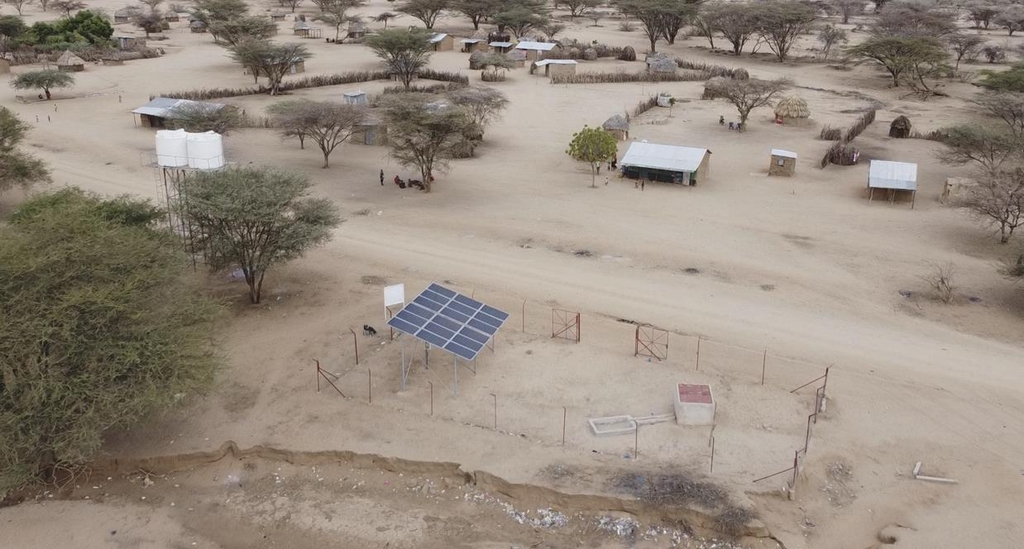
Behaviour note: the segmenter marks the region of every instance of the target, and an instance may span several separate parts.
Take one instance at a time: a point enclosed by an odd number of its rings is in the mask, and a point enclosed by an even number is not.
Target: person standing
[[[609,183],[609,179],[606,175],[604,182],[604,183],[606,187]]]
[[[640,183],[640,190],[643,191],[645,187],[645,180],[642,179]]]
[[[383,186],[384,186],[384,177],[385,177],[383,168],[382,170],[381,168],[379,176],[380,178],[380,185]]]

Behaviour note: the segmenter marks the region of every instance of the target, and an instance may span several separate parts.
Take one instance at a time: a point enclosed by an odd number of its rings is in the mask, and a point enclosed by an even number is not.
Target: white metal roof
[[[197,105],[201,105],[218,110],[224,107],[224,104],[205,102],[200,102],[191,100],[156,97],[146,104],[132,111],[134,114],[147,115],[163,118],[167,118],[173,114],[173,110],[182,106]]]
[[[431,43],[437,43],[441,41],[449,35],[445,33],[439,33],[434,35],[429,39],[430,44]]]
[[[917,190],[917,164],[911,163],[876,160],[871,160],[869,170],[869,187],[878,188],[904,190]]]
[[[576,65],[579,63],[577,61],[569,59],[545,59],[534,63],[535,66],[540,67],[551,64],[572,65]]]
[[[529,41],[520,41],[516,47],[516,49],[526,50],[549,51],[553,49],[557,45],[554,43],[541,42]]]
[[[797,153],[791,151],[780,149],[771,149],[771,156],[778,156],[788,158],[797,159]]]
[[[643,142],[633,142],[620,162],[621,165],[656,169],[677,172],[695,172],[706,155],[710,153],[707,149],[679,146],[666,145]]]
[[[491,42],[490,41],[489,46],[496,47],[510,47],[514,44],[511,42]]]
[[[486,41],[484,40],[486,39],[472,38],[467,38],[469,39],[465,39],[461,40],[461,43],[466,43],[473,44]]]

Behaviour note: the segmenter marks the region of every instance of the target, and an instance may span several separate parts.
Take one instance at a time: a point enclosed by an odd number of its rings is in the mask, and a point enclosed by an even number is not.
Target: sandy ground
[[[967,102],[977,91],[967,84],[947,84],[948,97],[920,101],[900,98],[879,72],[865,66],[847,72],[812,63],[785,64],[708,53],[701,38],[658,48],[683,57],[747,68],[756,77],[789,76],[812,110],[811,125],[776,127],[767,109],[756,110],[744,135],[723,130],[716,120],[736,116],[724,103],[700,101],[701,84],[554,86],[520,68],[499,86],[513,101],[502,119],[491,126],[476,158],[454,162],[429,195],[377,184],[377,171],[408,176],[381,148],[345,144],[322,171],[318,154],[263,130],[243,130],[226,138],[229,162],[270,164],[306,172],[349,218],[329,245],[269,274],[266,304],[255,308],[242,304],[240,283],[211,279],[234,304],[222,327],[229,366],[214,391],[182,410],[111,441],[109,453],[125,455],[161,455],[214,448],[227,439],[299,450],[346,450],[457,463],[520,482],[553,484],[542,472],[554,462],[569,462],[582,472],[561,488],[594,494],[604,489],[600,471],[653,467],[704,475],[750,501],[786,547],[864,548],[874,545],[879,531],[898,523],[898,547],[1016,547],[1020,538],[1019,503],[1024,495],[1022,365],[1024,292],[998,276],[993,265],[1007,250],[972,220],[937,203],[945,177],[968,173],[938,163],[936,143],[887,138],[888,121],[904,113],[921,132],[976,116]],[[152,152],[152,131],[133,127],[130,110],[162,91],[252,83],[211,39],[176,27],[160,45],[167,55],[118,67],[89,66],[73,89],[45,103],[17,103],[14,90],[0,91],[0,101],[34,124],[30,147],[53,166],[56,184],[157,198],[157,176],[146,165]],[[0,531],[18,547],[52,547],[54,515],[93,537],[63,540],[77,547],[293,546],[323,542],[324,529],[284,513],[269,529],[293,545],[258,542],[163,504],[142,503],[126,488],[100,502],[47,502],[0,511]],[[404,281],[411,296],[431,281],[445,282],[513,314],[474,374],[461,370],[459,397],[452,397],[452,367],[442,355],[414,366],[407,391],[400,391],[398,368],[403,342],[358,336],[361,356],[356,366],[349,328],[382,324],[381,286]],[[673,110],[655,109],[634,122],[632,138],[705,147],[713,151],[710,179],[691,189],[649,184],[643,193],[617,177],[591,190],[589,173],[562,154],[570,136],[584,124],[596,125],[661,90],[682,100]],[[409,519],[408,503],[375,492],[368,503],[302,486],[308,506],[337,497],[344,502],[330,511],[342,522],[335,544],[449,547],[466,534],[423,527],[414,532],[393,529],[395,524],[422,524],[426,515],[497,525],[507,519],[462,506],[423,503]],[[610,414],[666,414],[673,382],[710,382],[719,400],[714,473],[709,471],[708,430],[661,424],[642,428],[638,438],[593,438],[585,419]],[[866,202],[864,188],[870,158],[918,162],[920,188],[916,205]],[[754,484],[751,480],[785,468],[804,441],[814,391],[788,392],[831,367],[828,412],[815,427],[795,502],[778,497],[785,476]],[[864,158],[859,166],[816,168],[827,144],[816,138],[821,124],[846,125],[868,104],[866,96],[883,103],[877,122],[855,141]],[[316,56],[306,64],[310,74],[377,68],[378,62],[363,47],[306,41]],[[633,326],[618,319],[650,323],[671,331],[669,359],[650,363],[633,357]],[[252,527],[261,521],[243,511],[262,507],[273,492],[239,489],[213,516]],[[956,266],[960,296],[953,306],[934,303],[921,277],[948,261]],[[565,36],[647,49],[641,33],[621,33],[613,20],[596,28],[574,23]],[[581,344],[549,339],[552,306],[583,313]],[[800,154],[796,178],[765,178],[770,148],[786,148]],[[313,358],[341,376],[339,386],[348,398],[315,392]],[[349,90],[380,91],[382,83],[298,91],[297,97],[334,98]],[[958,478],[956,487],[927,484],[908,478],[915,461],[923,461],[925,473]],[[465,71],[466,54],[445,51],[432,57],[433,68]],[[112,523],[147,533],[129,543],[104,537]],[[641,70],[642,64],[602,60],[579,70]],[[247,97],[231,101],[256,114],[275,98]],[[221,493],[196,485],[191,497],[212,503]],[[530,545],[514,532],[484,541]],[[577,544],[568,535],[545,541],[555,548]],[[452,18],[439,25],[467,34],[465,23]],[[363,536],[366,522],[391,534]],[[695,370],[697,334],[702,335],[700,371]],[[362,11],[377,14],[388,6],[375,1]],[[766,384],[760,384],[762,357],[767,346]],[[96,3],[113,12],[121,2]]]

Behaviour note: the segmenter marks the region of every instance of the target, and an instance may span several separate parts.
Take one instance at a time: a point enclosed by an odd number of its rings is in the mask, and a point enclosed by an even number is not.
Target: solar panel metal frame
[[[471,362],[487,344],[508,319],[510,314],[435,283],[432,283],[387,322],[389,326]]]

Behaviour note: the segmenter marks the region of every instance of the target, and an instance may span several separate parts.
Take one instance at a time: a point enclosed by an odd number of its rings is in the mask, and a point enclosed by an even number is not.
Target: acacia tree
[[[193,395],[207,388],[219,363],[211,337],[216,306],[187,275],[186,258],[172,235],[152,228],[160,212],[149,204],[132,199],[102,200],[72,188],[25,202],[0,229],[0,423],[0,495],[34,477],[53,482],[55,469],[72,469],[90,460],[109,431],[128,427],[157,411],[170,407],[184,395]]]
[[[752,6],[742,2],[735,3],[723,3],[712,6],[705,10],[704,17],[711,27],[720,31],[726,40],[732,45],[733,53],[739,55],[750,38],[756,34],[758,28],[756,15]]]
[[[245,15],[225,20],[212,22],[209,26],[209,32],[230,46],[233,46],[244,40],[268,40],[277,33],[277,25],[270,18],[263,16],[251,16]]]
[[[656,52],[656,44],[659,39],[667,38],[672,44],[678,31],[693,14],[693,6],[681,0],[617,0],[616,5],[620,12],[639,21],[649,42],[651,54]]]
[[[1000,236],[1000,243],[1007,244],[1017,228],[1024,224],[1024,171],[1020,167],[1009,170],[1000,170],[993,172],[984,172],[975,177],[975,184],[967,188],[965,196],[959,201],[958,205],[968,210],[973,216],[982,221],[997,226]]]
[[[948,57],[940,42],[935,38],[914,36],[907,37],[892,36],[888,37],[874,37],[847,49],[847,53],[853,58],[857,59],[873,61],[884,67],[891,77],[893,82],[893,87],[899,87],[903,75],[912,71],[916,66],[926,63],[940,63]]]
[[[985,41],[981,36],[957,33],[948,37],[947,40],[953,53],[955,60],[955,65],[954,70],[958,70],[962,60],[966,58],[969,60],[976,57]]]
[[[396,18],[401,15],[391,12],[383,12],[373,18],[374,22],[382,22],[384,25],[384,29],[386,29],[389,21]]]
[[[746,122],[751,111],[756,108],[770,105],[773,98],[789,87],[789,81],[784,79],[768,80],[763,80],[751,78],[747,80],[737,80],[721,78],[713,78],[705,84],[705,93],[708,97],[724,99],[734,105],[738,112],[741,132],[746,130]]]
[[[710,49],[715,49],[714,41],[714,37],[718,30],[713,24],[711,19],[708,18],[705,14],[706,8],[701,7],[698,12],[691,20],[691,24],[697,35],[701,36],[708,39]]]
[[[26,189],[39,182],[46,182],[50,180],[49,172],[44,163],[33,156],[22,151],[19,146],[28,132],[30,127],[19,119],[14,113],[5,107],[0,107],[0,193],[15,187]]]
[[[248,13],[248,6],[244,0],[194,0],[191,15],[206,27],[215,40],[218,38],[213,24],[244,16]]]
[[[8,3],[12,4],[15,8],[19,16],[21,16],[23,12],[24,6],[31,4],[33,0],[9,0]]]
[[[243,40],[238,46],[231,48],[231,55],[234,60],[250,70],[258,81],[258,77],[262,76],[268,78],[268,94],[277,96],[284,76],[290,73],[292,67],[309,59],[311,55],[304,45],[292,43],[279,44],[260,40]]]
[[[243,121],[240,112],[236,107],[229,105],[216,105],[198,102],[175,107],[168,114],[168,125],[173,129],[184,129],[189,132],[198,133],[212,131],[225,136],[240,126]]]
[[[443,11],[450,8],[451,4],[450,0],[406,0],[403,4],[397,8],[398,11],[409,15],[423,22],[427,29],[432,29],[437,19]]]
[[[846,30],[830,25],[825,25],[820,31],[817,37],[822,46],[821,49],[822,58],[828,60],[834,47],[839,44],[848,42]]]
[[[47,100],[51,99],[51,89],[68,88],[74,86],[74,78],[71,74],[57,70],[41,70],[21,73],[11,82],[12,87],[19,90],[42,90]]]
[[[953,127],[943,128],[939,133],[943,135],[942,142],[948,148],[936,154],[941,162],[954,165],[962,165],[972,162],[977,163],[985,172],[994,173],[1009,159],[1019,155],[1022,148],[1021,141],[1005,130],[976,124],[962,124]]]
[[[828,4],[833,9],[840,14],[842,24],[848,24],[851,16],[863,13],[866,1],[862,0],[829,0]]]
[[[997,117],[1005,123],[1008,130],[1015,139],[1024,142],[1024,93],[1005,91],[1007,92],[987,92],[981,95],[975,102],[991,115]]]
[[[431,48],[429,41],[430,34],[419,29],[392,29],[383,31],[367,38],[366,45],[380,58],[384,61],[389,71],[403,83],[405,89],[408,89],[413,79],[429,60]]]
[[[617,140],[611,133],[601,128],[591,128],[585,125],[579,132],[574,133],[566,154],[577,161],[587,163],[591,169],[592,181],[591,188],[596,188],[596,175],[602,163],[607,161],[617,155]]]
[[[87,6],[85,3],[78,0],[51,0],[48,5],[63,13],[67,18],[71,18],[74,11],[84,10]]]
[[[991,22],[1001,11],[1003,7],[987,2],[974,2],[966,6],[969,19],[974,25],[975,28],[983,28],[988,29]]]
[[[469,18],[475,30],[479,29],[480,23],[498,12],[501,6],[500,0],[454,0],[450,8]]]
[[[285,137],[302,135],[303,142],[308,137],[320,148],[324,158],[323,169],[329,168],[329,156],[338,146],[350,137],[366,117],[366,110],[361,106],[337,103],[326,101],[295,100],[282,102],[271,106],[267,111],[272,117],[274,126],[281,129]]]
[[[164,18],[163,14],[155,9],[148,11],[138,11],[132,14],[132,22],[144,31],[146,38],[149,38],[151,33],[157,33],[163,31]]]
[[[465,109],[474,123],[481,128],[485,128],[490,123],[500,117],[502,112],[509,104],[507,97],[499,90],[488,87],[463,87],[447,93],[452,103]]]
[[[780,62],[784,62],[792,46],[799,37],[807,31],[816,19],[816,13],[814,8],[802,3],[791,1],[777,2],[762,6],[751,7],[754,11],[758,34],[763,38]]]
[[[547,15],[526,7],[518,6],[507,10],[499,12],[492,17],[492,21],[500,28],[508,28],[514,35],[517,39],[521,39],[535,28],[545,25],[548,21]]]
[[[343,24],[348,21],[353,21],[358,22],[358,18],[350,18],[347,14],[348,10],[363,4],[362,0],[315,0],[322,12],[314,17],[314,20],[323,22],[331,26],[336,29],[335,42],[340,38],[340,29]]]
[[[440,103],[430,103],[430,97],[417,94],[399,94],[387,98],[384,108],[385,116],[388,126],[388,141],[391,148],[391,156],[404,166],[413,166],[419,169],[426,193],[432,190],[434,171],[446,171],[450,159],[457,157],[458,148],[474,126],[472,118],[464,108]]]
[[[921,37],[939,39],[957,32],[957,28],[954,16],[951,12],[906,2],[902,2],[886,6],[876,15],[870,30],[873,35],[884,37]]]
[[[515,61],[503,54],[491,52],[484,55],[479,61],[479,65],[484,69],[482,72],[482,79],[491,82],[496,82],[505,80],[505,72],[515,67]],[[489,68],[490,74],[485,73]]]
[[[1009,36],[1012,36],[1014,32],[1024,29],[1024,7],[1014,4],[1004,8],[994,19],[995,23],[1005,28]]]
[[[183,185],[182,200],[190,218],[200,229],[195,246],[203,253],[210,268],[215,271],[233,268],[241,269],[248,286],[250,303],[260,304],[265,275],[272,266],[300,257],[309,249],[330,240],[333,229],[341,223],[336,206],[327,199],[309,197],[311,182],[302,175],[261,167],[239,167],[209,172],[199,172]]]

